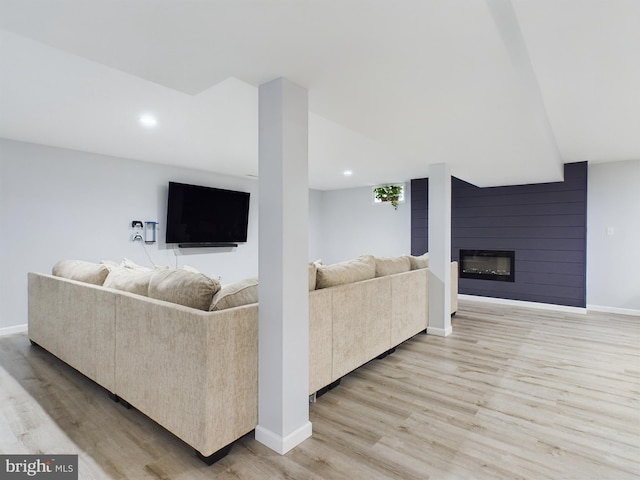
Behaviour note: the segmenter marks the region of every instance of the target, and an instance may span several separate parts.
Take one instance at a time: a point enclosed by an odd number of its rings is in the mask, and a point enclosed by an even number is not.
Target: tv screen
[[[220,244],[242,242],[246,242],[247,236],[249,205],[250,193],[173,182],[169,182],[167,212],[166,243],[195,244],[187,246],[197,246],[197,244]]]

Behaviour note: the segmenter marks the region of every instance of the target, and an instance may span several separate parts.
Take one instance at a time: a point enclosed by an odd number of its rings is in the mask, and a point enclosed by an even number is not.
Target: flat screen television
[[[173,244],[178,243],[180,247],[219,246],[246,242],[247,238],[250,193],[173,182],[169,182],[167,212],[166,235],[166,244]]]

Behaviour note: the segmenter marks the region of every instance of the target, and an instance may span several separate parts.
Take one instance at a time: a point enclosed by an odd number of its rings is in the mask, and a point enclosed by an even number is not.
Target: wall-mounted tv
[[[178,243],[180,247],[219,246],[241,243],[247,241],[249,205],[250,193],[173,182],[169,182],[167,212],[166,235],[166,244],[173,244]]]

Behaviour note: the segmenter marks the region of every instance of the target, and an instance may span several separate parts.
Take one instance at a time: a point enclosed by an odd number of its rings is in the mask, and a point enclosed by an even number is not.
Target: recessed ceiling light
[[[145,114],[140,116],[139,120],[142,125],[146,127],[155,127],[157,124],[157,120],[155,116],[149,114]]]
[[[343,173],[344,176],[351,176],[353,175],[353,171],[351,170],[345,170]]]

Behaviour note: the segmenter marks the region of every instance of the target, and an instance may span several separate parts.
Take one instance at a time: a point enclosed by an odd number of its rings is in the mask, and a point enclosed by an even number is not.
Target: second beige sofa
[[[311,291],[309,301],[309,335],[310,341],[309,394],[313,395],[355,369],[373,359],[384,354],[418,333],[425,332],[428,326],[428,268],[410,270],[408,266],[405,272],[387,274],[356,282],[351,282]],[[451,314],[457,312],[458,273],[457,262],[451,262]],[[372,258],[374,264],[392,260]],[[366,261],[371,259],[360,257]]]

